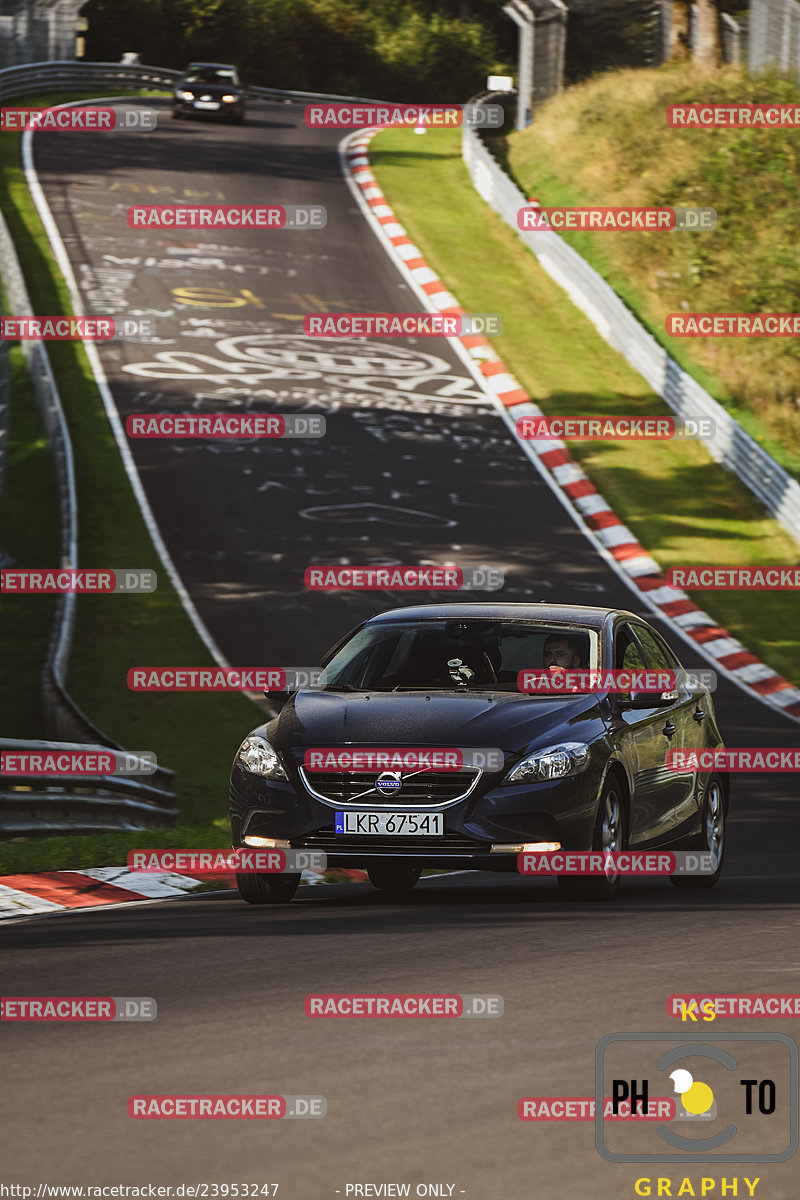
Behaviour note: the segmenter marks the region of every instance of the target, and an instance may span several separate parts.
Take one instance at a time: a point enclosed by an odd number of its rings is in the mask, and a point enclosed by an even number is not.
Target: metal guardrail
[[[46,89],[127,88],[162,90],[171,91],[175,83],[181,78],[182,72],[166,68],[114,63],[77,63],[73,61],[58,61],[27,64],[0,70],[0,98],[29,94]],[[255,98],[298,103],[319,101],[375,104],[377,100],[360,97],[259,87],[247,87],[247,95]]]
[[[39,775],[0,775],[0,833],[4,836],[46,836],[62,833],[84,833],[139,829],[152,826],[164,826],[176,816],[179,809],[167,806],[175,799],[174,794],[164,788],[138,778],[109,775],[80,777],[50,777]],[[14,752],[48,751],[56,754],[70,749],[101,752],[108,749],[108,745],[0,738],[0,750]],[[172,772],[160,768],[161,776],[172,777]]]
[[[73,568],[78,566],[77,500],[72,446],[61,402],[44,342],[21,341],[20,345],[30,375],[36,404],[45,430],[53,462],[59,500],[60,528],[60,568]],[[96,744],[119,750],[124,748],[109,738],[90,721],[67,692],[66,677],[75,624],[76,594],[58,595],[50,641],[42,672],[42,700],[44,727],[48,736],[65,741]],[[33,315],[33,310],[9,228],[0,212],[0,258],[5,302],[8,310],[16,315]],[[7,822],[13,818],[13,832],[22,832],[22,810],[32,811],[27,799],[17,813],[17,801],[9,808],[8,791],[0,792],[0,832],[11,832]],[[41,65],[0,70],[0,96],[15,94],[14,86],[8,89],[8,76],[18,79],[36,74],[41,88]],[[111,812],[122,813],[121,801],[110,803],[104,800],[105,828],[119,828],[111,823]],[[0,388],[0,481],[3,475],[5,441],[2,423],[2,392]],[[155,777],[161,785],[167,784],[174,773],[159,767]],[[158,809],[161,825],[178,810]],[[40,820],[32,818],[32,831],[39,828]],[[163,789],[165,799],[174,800],[174,794]],[[84,810],[89,802],[85,793],[80,801]],[[76,829],[71,824],[63,828]]]
[[[672,410],[682,418],[712,417],[716,427],[716,436],[705,443],[712,457],[739,477],[773,517],[800,545],[800,485],[763,449],[697,381],[684,371],[638,320],[601,276],[574,249],[552,231],[519,232],[516,213],[529,201],[506,174],[474,131],[463,129],[462,156],[475,189],[527,245],[545,271],[566,291],[576,306],[587,316],[604,339],[622,354]]]

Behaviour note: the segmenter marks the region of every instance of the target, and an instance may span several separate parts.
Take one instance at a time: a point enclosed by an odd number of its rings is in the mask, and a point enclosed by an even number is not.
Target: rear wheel
[[[711,854],[712,864],[715,868],[713,874],[695,875],[670,875],[670,882],[678,889],[706,889],[715,886],[722,873],[726,839],[726,807],[723,786],[718,776],[710,776],[706,787],[703,808],[703,831],[704,843],[703,852]]]
[[[621,851],[625,846],[625,808],[620,784],[612,777],[606,781],[601,796],[592,847],[596,851]],[[563,897],[572,900],[611,900],[617,893],[622,879],[617,873],[607,872],[600,876],[558,876],[557,881]]]
[[[298,887],[301,877],[300,873],[286,874],[242,874],[236,873],[236,882],[241,898],[249,904],[270,904],[287,903],[291,901]]]
[[[416,886],[421,874],[421,868],[404,864],[388,863],[372,865],[367,870],[370,881],[375,888],[379,890],[397,894],[411,891]]]

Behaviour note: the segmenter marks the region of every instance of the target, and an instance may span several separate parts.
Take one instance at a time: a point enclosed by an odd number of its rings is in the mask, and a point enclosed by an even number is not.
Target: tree
[[[711,70],[720,64],[719,16],[713,0],[696,0],[696,33],[693,60],[694,64],[701,70]]]
[[[669,62],[683,62],[689,59],[689,34],[690,0],[673,0],[671,7],[670,46]]]

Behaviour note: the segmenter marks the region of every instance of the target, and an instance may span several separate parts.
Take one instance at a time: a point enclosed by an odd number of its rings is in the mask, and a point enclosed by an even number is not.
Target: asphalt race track
[[[676,892],[666,881],[627,882],[616,903],[596,905],[561,903],[552,883],[467,873],[423,881],[407,900],[393,902],[366,885],[302,888],[290,907],[247,907],[233,893],[13,922],[0,929],[5,990],[27,995],[153,996],[159,1004],[156,1022],[107,1025],[11,1024],[3,1028],[1,1117],[8,1183],[118,1184],[279,1183],[283,1200],[324,1200],[361,1183],[442,1184],[473,1200],[613,1200],[634,1195],[634,1180],[653,1176],[709,1178],[760,1176],[758,1198],[789,1200],[798,1194],[799,1158],[782,1163],[673,1166],[609,1163],[595,1149],[592,1123],[523,1123],[516,1114],[521,1096],[592,1096],[595,1046],[606,1033],[685,1030],[665,1013],[669,994],[798,992],[798,962],[786,960],[785,946],[796,944],[800,829],[796,777],[784,773],[735,776],[726,873],[713,893]],[[36,135],[36,166],[90,311],[156,315],[160,343],[102,346],[101,358],[120,413],[225,412],[241,407],[326,415],[328,436],[318,442],[130,442],[150,504],[177,570],[220,650],[232,665],[313,664],[328,645],[372,611],[431,599],[417,594],[314,594],[303,588],[303,570],[314,563],[455,561],[504,567],[508,582],[495,598],[617,605],[654,620],[689,666],[708,666],[606,566],[520,451],[445,339],[326,344],[302,337],[302,317],[310,311],[411,311],[419,306],[359,213],[340,171],[337,133],[308,130],[294,107],[254,103],[244,128],[165,120],[152,135]],[[325,231],[137,231],[125,225],[129,204],[216,203],[310,203],[328,208]],[[325,1095],[328,1116],[317,1121],[132,1121],[125,1106],[134,1093],[235,1093]],[[499,1019],[314,1021],[303,1014],[307,993],[499,993],[505,1012]],[[798,727],[722,680],[716,695],[717,716],[730,746],[798,745]],[[758,1032],[796,1034],[796,1020],[759,1020]],[[756,1024],[720,1018],[706,1034],[733,1033]]]

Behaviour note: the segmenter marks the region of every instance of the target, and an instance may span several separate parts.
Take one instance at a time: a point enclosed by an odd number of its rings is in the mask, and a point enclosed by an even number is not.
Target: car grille
[[[435,855],[451,853],[455,856],[461,854],[485,853],[489,852],[489,844],[452,832],[447,832],[441,837],[404,837],[394,836],[382,839],[374,836],[341,835],[334,832],[333,828],[329,827],[304,836],[299,839],[291,839],[291,849],[323,850],[333,852],[397,852],[412,849]]]
[[[473,789],[481,773],[478,769],[439,772],[431,771],[402,774],[403,787],[394,793],[383,794],[376,789],[375,782],[380,772],[315,772],[300,768],[300,774],[308,791],[330,803],[337,804],[359,803],[369,805],[384,804],[396,807],[408,805],[428,807],[452,803],[465,797]]]

